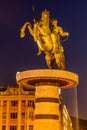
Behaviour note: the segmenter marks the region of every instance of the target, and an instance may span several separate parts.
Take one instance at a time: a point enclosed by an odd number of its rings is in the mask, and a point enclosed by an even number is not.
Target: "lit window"
[[[13,107],[17,107],[18,105],[18,101],[16,99],[15,101],[11,101],[11,106]]]
[[[35,106],[34,101],[32,100],[28,100],[28,107],[32,107],[34,110]]]
[[[33,130],[33,125],[29,125],[29,130]]]
[[[17,130],[17,126],[10,126],[10,130]]]
[[[6,107],[7,105],[7,101],[3,101],[3,107]]]
[[[21,114],[21,118],[24,119],[25,119],[25,113],[23,111]]]
[[[6,119],[6,112],[3,112],[2,114],[2,118],[5,119]]]
[[[17,119],[17,113],[10,113],[10,118],[13,119]]]
[[[29,118],[32,120],[34,120],[34,115],[33,111],[30,111],[29,114]]]
[[[22,100],[22,106],[25,106],[25,102],[26,104],[25,100]]]

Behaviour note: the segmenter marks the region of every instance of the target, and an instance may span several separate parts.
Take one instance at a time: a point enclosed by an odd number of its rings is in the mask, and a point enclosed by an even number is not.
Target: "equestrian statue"
[[[41,15],[41,19],[37,21],[38,20],[34,19],[34,23],[32,26],[30,22],[26,22],[22,27],[20,32],[20,36],[22,39],[25,35],[25,31],[27,27],[30,33],[33,37],[35,42],[36,42],[38,47],[38,51],[37,55],[41,55],[43,53],[45,54],[45,58],[48,68],[51,69],[53,68],[53,65],[55,62],[59,70],[65,70],[66,68],[65,62],[64,49],[61,43],[61,37],[68,37],[69,35],[69,33],[68,32],[64,32],[62,27],[58,26],[58,20],[56,19],[50,19],[50,16],[49,11],[46,10],[46,9],[42,11]]]

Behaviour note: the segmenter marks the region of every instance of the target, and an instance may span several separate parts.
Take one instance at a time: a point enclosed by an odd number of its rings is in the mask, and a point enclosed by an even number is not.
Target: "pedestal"
[[[40,70],[30,70],[17,73],[16,79],[17,77],[17,83],[22,86],[24,86],[28,88],[30,87],[31,88],[35,87],[35,117],[34,130],[58,130],[62,129],[62,125],[60,121],[61,115],[60,116],[59,104],[60,100],[59,99],[59,89],[62,88],[68,88],[73,87],[78,85],[78,75],[74,73],[68,71],[58,70],[42,69],[43,70],[38,69]]]

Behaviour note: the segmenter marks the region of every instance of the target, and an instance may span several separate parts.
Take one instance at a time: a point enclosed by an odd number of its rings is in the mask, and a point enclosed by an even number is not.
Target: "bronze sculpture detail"
[[[63,37],[68,37],[69,35],[69,33],[68,32],[64,32],[62,28],[63,27],[58,26],[58,20],[54,19],[50,19],[49,16],[49,11],[46,10],[46,8],[43,12],[42,10],[41,19],[38,21],[37,22],[34,18],[34,22],[33,26],[29,23],[31,22],[26,22],[22,27],[21,29],[20,36],[22,39],[25,35],[25,29],[28,28],[30,33],[33,37],[35,42],[37,43],[38,49],[39,50],[37,55],[42,55],[40,54],[45,53],[45,58],[48,68],[51,69],[53,68],[53,63],[57,63],[56,64],[58,67],[58,69],[62,70],[66,69],[65,62],[64,50],[62,45],[61,44],[60,38]]]

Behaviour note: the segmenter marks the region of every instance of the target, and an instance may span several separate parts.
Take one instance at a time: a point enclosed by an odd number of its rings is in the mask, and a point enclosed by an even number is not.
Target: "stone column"
[[[56,86],[51,85],[47,84],[49,85],[44,85],[36,86],[35,105],[35,119],[34,130],[57,130],[59,129],[58,125],[59,125],[58,121],[59,123],[59,95],[58,91],[59,93],[59,88]]]

